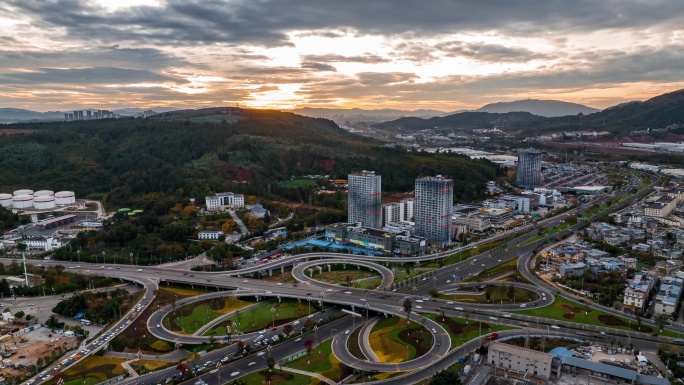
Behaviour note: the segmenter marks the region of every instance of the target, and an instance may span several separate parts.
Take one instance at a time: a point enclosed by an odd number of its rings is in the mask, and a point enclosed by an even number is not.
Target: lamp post
[[[272,328],[275,327],[274,324],[274,319],[276,310],[275,307],[271,307],[270,311],[272,315]]]

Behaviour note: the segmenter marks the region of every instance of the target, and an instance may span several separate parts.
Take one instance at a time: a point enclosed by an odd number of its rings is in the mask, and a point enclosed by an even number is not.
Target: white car
[[[212,374],[217,372],[219,370],[217,369],[213,369],[208,373]]]
[[[433,333],[437,333],[437,330],[434,328],[431,329]]]
[[[240,372],[238,371],[234,371],[236,372],[232,372],[230,375],[231,377],[235,377],[235,376],[239,375]]]
[[[257,357],[258,355],[259,357],[265,355],[265,352],[262,351],[262,352],[257,353]]]
[[[498,319],[499,318],[493,317],[489,317],[490,320],[497,321]]]
[[[446,283],[451,283],[451,280],[447,280]]]
[[[258,332],[260,335],[266,333],[266,331],[264,330],[261,330]]]
[[[521,308],[525,308],[526,306],[526,304],[521,304],[520,306]]]
[[[345,291],[344,294],[352,295],[351,294],[353,293],[349,291]]]
[[[135,270],[138,272],[142,272],[144,270],[140,269]]]
[[[294,342],[298,342],[302,340],[302,338],[298,338],[294,340]]]
[[[366,302],[367,300],[364,298],[360,298],[360,301]]]
[[[448,305],[452,305],[455,303],[453,301],[449,301],[445,303]]]
[[[422,306],[417,305],[416,308],[417,309],[422,309]]]
[[[247,365],[250,366],[256,365],[256,362],[251,362]]]
[[[422,303],[425,301],[421,300],[416,300],[417,303]]]
[[[461,307],[455,307],[455,310],[461,311],[465,310]]]
[[[556,325],[551,325],[551,328],[554,329],[560,329],[560,327]]]
[[[503,317],[507,318],[511,318],[511,315],[509,314],[504,314]]]

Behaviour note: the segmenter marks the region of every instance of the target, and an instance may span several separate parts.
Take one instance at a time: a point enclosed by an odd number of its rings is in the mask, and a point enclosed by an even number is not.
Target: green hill
[[[88,121],[16,124],[2,127],[15,130],[19,128],[35,130],[29,134],[4,136],[0,144],[0,192],[20,187],[57,190],[75,190],[78,196],[104,197],[112,205],[136,205],[149,209],[157,197],[195,197],[201,199],[210,192],[229,191],[266,196],[270,187],[271,197],[304,201],[308,196],[307,188],[286,188],[275,183],[298,175],[319,174],[344,179],[349,172],[364,169],[374,170],[383,176],[383,191],[412,191],[415,176],[437,174],[450,175],[460,182],[455,185],[456,198],[467,199],[483,194],[483,183],[495,176],[496,166],[487,161],[470,159],[455,155],[413,153],[382,147],[381,143],[343,130],[330,120],[310,118],[284,112],[227,108],[213,108],[200,110],[175,111],[144,119],[129,118]]]
[[[405,132],[413,132],[428,129],[468,129],[502,127],[517,127],[527,125],[534,122],[543,121],[545,118],[525,112],[492,113],[484,112],[462,112],[442,117],[436,117],[425,119],[410,117],[395,120],[376,124],[372,126],[379,129],[395,130],[400,129]]]

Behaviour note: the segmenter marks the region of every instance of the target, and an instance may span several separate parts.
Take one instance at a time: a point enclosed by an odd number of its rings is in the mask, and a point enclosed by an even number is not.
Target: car
[[[226,356],[224,357],[220,360],[223,364],[224,363],[230,360],[230,357]]]
[[[416,300],[417,303],[422,303],[425,301],[418,299],[420,300]]]
[[[239,375],[240,372],[238,371],[234,371],[236,372],[232,372],[230,375],[231,377],[235,377],[235,376]]]
[[[275,284],[277,285],[281,285],[283,284],[279,282],[277,283]]]
[[[301,336],[300,338],[295,339],[294,342],[298,342],[302,340]]]
[[[446,283],[451,283],[451,280],[447,280]]]
[[[81,266],[79,265],[77,265],[76,268],[81,268]]]
[[[267,330],[260,330],[258,333],[261,335],[267,332],[265,331]]]
[[[499,318],[493,317],[488,317],[490,320],[497,321],[498,319]]]
[[[465,310],[461,307],[455,307],[455,310],[461,311]]]
[[[349,291],[345,291],[344,294],[352,295],[351,294],[353,293]]]
[[[487,266],[483,263],[482,265],[481,263],[481,267],[485,267]]]
[[[507,318],[511,318],[511,315],[509,314],[504,314],[503,317]]]
[[[453,301],[449,301],[445,303],[448,305],[452,305],[455,303]]]
[[[360,298],[360,301],[366,302],[367,300],[364,298]]]
[[[274,327],[270,330],[272,331],[276,331],[279,329],[276,327]]]
[[[551,325],[551,328],[554,329],[560,329],[560,327],[556,325]]]
[[[217,372],[219,370],[217,369],[213,369],[208,373],[212,374]]]
[[[135,270],[138,272],[142,272],[144,270],[140,269]]]
[[[528,305],[524,304],[521,304],[520,307],[522,308],[524,308]]]
[[[156,327],[159,328],[162,326],[159,324],[157,324]]]
[[[431,329],[433,333],[437,333],[437,330],[435,328],[431,328]]]
[[[272,291],[266,291],[265,294],[272,294]]]
[[[253,361],[253,362],[248,363],[248,366],[252,366],[256,365],[256,362]]]
[[[418,305],[415,307],[418,309],[422,309],[422,306]]]
[[[183,275],[186,276],[190,273],[184,272]]]
[[[345,335],[349,335],[350,334],[350,330],[346,330],[344,333]]]
[[[250,281],[246,280],[241,281],[244,283],[248,283]]]
[[[298,320],[296,321],[295,321],[291,324],[295,326],[298,325],[299,325],[300,321]]]
[[[502,262],[502,260],[500,259],[498,259],[497,262]]]

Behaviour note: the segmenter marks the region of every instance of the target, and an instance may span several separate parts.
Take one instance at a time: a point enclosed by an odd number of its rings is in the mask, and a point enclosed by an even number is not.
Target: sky
[[[562,100],[602,108],[628,101],[640,100],[684,88],[684,3],[678,0],[486,0],[280,0],[3,0],[0,4],[0,107],[24,108],[40,111],[86,108],[107,109],[162,106],[190,108],[232,105],[246,107],[288,109],[300,107],[430,109],[449,111],[474,108],[493,102],[533,99]]]

